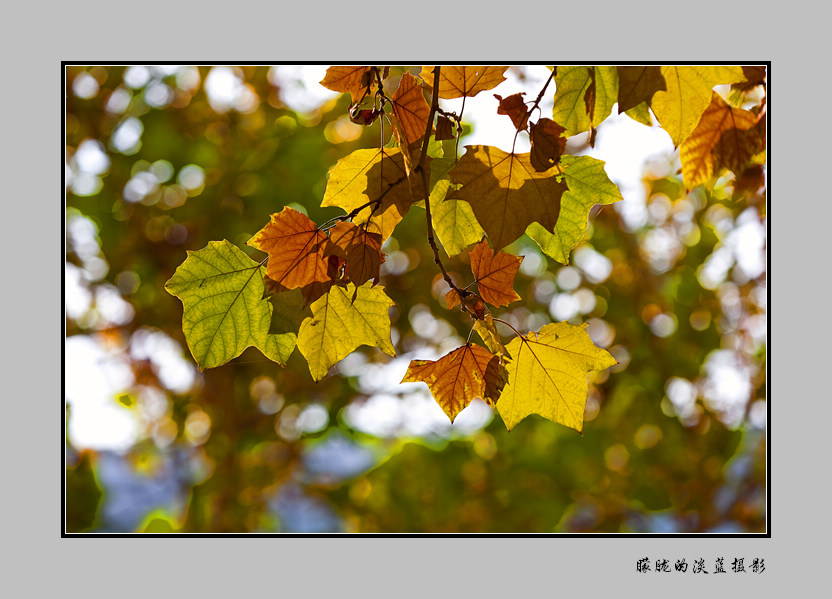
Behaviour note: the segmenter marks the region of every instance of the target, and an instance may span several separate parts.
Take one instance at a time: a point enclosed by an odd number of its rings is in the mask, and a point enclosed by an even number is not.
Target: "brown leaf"
[[[565,128],[548,118],[541,118],[535,123],[531,123],[530,128],[531,147],[530,154],[530,162],[537,172],[544,172],[558,163],[561,155],[565,152],[566,139],[561,135],[565,132]]]
[[[731,88],[743,91],[749,91],[758,85],[764,84],[766,80],[766,66],[742,66],[743,73],[747,80],[732,84]]]
[[[360,101],[364,96],[365,92],[375,83],[374,79],[370,78],[369,87],[367,83],[367,73],[371,72],[371,67],[367,66],[330,66],[327,70],[324,79],[319,83],[332,91],[344,93],[350,93],[353,103]]]
[[[494,253],[489,246],[487,241],[484,239],[471,250],[470,255],[471,267],[483,300],[494,306],[506,306],[522,298],[513,289],[514,280],[523,258],[503,252]]]
[[[374,233],[370,233],[350,222],[338,222],[330,231],[330,250],[333,254],[329,259],[340,257],[347,261],[349,278],[358,288],[371,279],[374,285],[379,282],[380,274],[380,266],[384,261],[384,255],[381,251],[381,235]]]
[[[474,293],[463,291],[461,295],[457,290],[452,289],[444,296],[451,310],[462,303],[463,311],[469,312],[478,320],[485,318],[486,314],[486,308],[482,299]]]
[[[759,146],[759,136],[748,130],[755,126],[757,118],[752,112],[730,106],[717,93],[713,91],[711,102],[702,115],[697,126],[686,140],[681,144],[679,152],[686,190],[690,190],[707,181],[722,167],[728,168],[736,173],[740,173]]]
[[[267,275],[279,288],[292,289],[305,286],[315,282],[323,283],[329,281],[328,264],[325,253],[329,240],[324,232],[317,230],[315,223],[305,215],[289,207],[285,207],[280,213],[272,214],[270,222],[250,239],[246,244],[267,252],[269,257],[266,269]]]
[[[456,127],[453,121],[443,115],[439,115],[437,119],[435,138],[438,141],[452,139],[456,138]]]
[[[404,137],[404,145],[414,144],[423,138],[426,132],[431,109],[423,95],[421,82],[415,77],[406,71],[402,76],[399,86],[392,96],[393,111],[399,123],[400,130]]]
[[[469,201],[477,220],[485,231],[494,249],[501,249],[520,237],[531,223],[537,222],[550,232],[554,231],[560,211],[561,197],[568,188],[565,182],[558,181],[555,174],[550,175],[538,173],[531,164],[529,154],[509,154],[495,147],[483,146],[466,146],[467,150],[458,163],[450,172],[451,183],[463,186],[459,189],[451,191],[447,199]]]
[[[494,88],[505,80],[504,74],[509,66],[442,66],[440,71],[439,90],[439,98],[450,99],[474,96],[482,91]],[[432,66],[423,66],[420,75],[425,82],[428,90],[433,93],[432,88],[434,79]]]
[[[502,115],[506,115],[510,117],[514,125],[517,130],[525,130],[527,126],[529,111],[523,99],[524,92],[520,92],[504,98],[496,93],[494,96],[499,102],[497,113]]]
[[[619,114],[639,105],[644,101],[649,103],[656,91],[666,91],[667,87],[659,66],[618,66],[619,79],[618,108]]]
[[[427,360],[412,360],[402,382],[426,382],[434,398],[452,422],[459,413],[476,398],[481,398],[492,406],[496,405],[501,390],[507,378],[505,370],[497,356],[480,346],[472,344],[466,344],[435,361]]]

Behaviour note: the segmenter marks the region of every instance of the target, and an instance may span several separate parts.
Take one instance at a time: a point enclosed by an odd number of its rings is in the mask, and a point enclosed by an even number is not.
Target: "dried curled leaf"
[[[402,382],[426,382],[434,398],[449,418],[452,424],[458,414],[476,398],[481,398],[493,407],[496,404],[505,381],[505,374],[499,358],[481,346],[470,344],[465,344],[436,361],[426,360],[412,360]]]
[[[494,97],[500,102],[496,113],[509,116],[517,130],[526,130],[529,114],[528,109],[523,98],[524,92],[520,92],[504,98],[496,93]]]
[[[530,162],[537,172],[544,172],[557,164],[565,150],[566,140],[563,136],[565,129],[551,119],[543,118],[530,125],[530,137],[531,141]]]

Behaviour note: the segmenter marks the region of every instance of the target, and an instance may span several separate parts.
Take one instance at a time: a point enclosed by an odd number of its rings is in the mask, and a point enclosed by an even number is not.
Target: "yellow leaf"
[[[498,251],[522,235],[531,222],[536,222],[551,232],[557,222],[561,204],[561,197],[567,189],[567,185],[559,181],[555,173],[538,173],[531,163],[529,154],[509,154],[495,147],[483,146],[466,146],[467,150],[457,165],[450,173],[452,183],[462,185],[460,189],[450,192],[448,199],[465,200],[471,205],[477,220],[486,232],[493,247]]]
[[[358,149],[339,161],[329,172],[329,177],[321,206],[338,206],[348,213],[360,209],[352,222],[363,226],[367,232],[381,235],[382,244],[388,238],[414,202],[423,199],[420,177],[415,177],[412,196],[404,164],[404,159],[399,149],[382,148],[378,149]]]
[[[592,123],[589,117],[584,100],[584,96],[591,83],[591,73],[589,67],[581,66],[559,66],[555,77],[556,87],[553,109],[553,120],[564,128],[568,137],[588,130]]]
[[[509,67],[505,66],[441,66],[439,85],[439,98],[450,99],[474,96],[482,91],[494,88],[505,80],[504,74]],[[423,66],[419,76],[425,81],[427,89],[432,90],[434,78],[433,73],[433,66]]]
[[[477,221],[470,204],[464,201],[445,199],[452,184],[447,174],[456,162],[451,158],[438,158],[431,161],[431,187],[430,198],[432,209],[432,219],[435,232],[440,242],[449,256],[454,256],[469,246],[480,241],[485,233]]]
[[[547,324],[536,333],[531,332],[510,342],[507,348],[513,358],[507,365],[508,379],[497,404],[497,409],[509,431],[529,414],[536,414],[582,432],[584,410],[588,392],[587,373],[605,369],[616,364],[616,360],[605,350],[594,345],[586,330],[587,324],[573,325],[563,322]]]
[[[511,356],[502,342],[502,341],[490,314],[485,314],[483,319],[476,320],[473,327],[485,344],[488,349],[493,353],[501,356],[503,363],[511,359]]]
[[[720,156],[725,166],[740,175],[742,170],[755,151],[757,146],[748,144],[745,133],[755,125],[757,116],[750,111],[731,107],[716,93],[712,91],[712,99],[693,132],[681,145],[679,150],[684,182],[687,190],[691,190],[699,185],[708,181],[714,175],[716,156]]]
[[[376,83],[374,78],[368,82],[369,72],[371,67],[367,66],[347,66],[337,65],[328,67],[324,78],[319,84],[333,91],[351,94],[351,98],[353,103],[357,102],[363,98],[365,91]]]
[[[412,360],[402,382],[426,382],[434,398],[452,422],[459,413],[476,398],[481,398],[492,406],[496,403],[505,380],[499,358],[479,345],[467,344],[434,361],[430,360]]]
[[[710,103],[714,86],[721,84],[728,84],[744,81],[745,77],[741,66],[662,66],[660,70],[667,89],[656,91],[652,97],[651,107],[662,128],[666,130],[677,147],[687,138],[697,125],[701,116]]]
[[[319,381],[325,377],[330,367],[362,345],[374,346],[391,356],[395,356],[395,350],[391,341],[389,309],[394,304],[381,286],[375,286],[369,281],[357,289],[353,283],[332,286],[329,291],[311,304],[312,315],[302,322],[297,337],[297,347],[307,360],[313,380]]]

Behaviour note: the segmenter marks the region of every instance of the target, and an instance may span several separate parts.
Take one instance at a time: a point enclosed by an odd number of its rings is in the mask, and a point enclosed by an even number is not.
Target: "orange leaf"
[[[531,140],[530,161],[537,172],[544,172],[559,162],[561,156],[565,151],[566,140],[562,135],[566,129],[551,119],[542,118],[530,125],[530,136]]]
[[[528,108],[523,99],[524,92],[520,92],[504,98],[496,93],[494,96],[499,102],[497,113],[502,115],[506,115],[510,117],[514,125],[517,130],[525,130],[527,126],[528,116]]]
[[[492,406],[496,405],[501,390],[506,380],[504,368],[500,362],[499,357],[478,345],[466,344],[435,361],[427,360],[412,360],[402,382],[426,382],[434,398],[449,418],[452,423],[457,415],[474,399],[481,398]]]
[[[339,222],[330,231],[330,252],[334,254],[331,258],[338,256],[347,261],[349,278],[358,288],[370,279],[374,285],[379,282],[380,274],[380,266],[384,261],[384,255],[381,251],[381,235],[370,233],[350,222]]]
[[[328,261],[325,256],[325,250],[329,240],[325,233],[318,231],[314,223],[305,215],[289,207],[285,207],[280,213],[272,214],[270,222],[246,243],[251,246],[267,252],[269,256],[266,274],[279,288],[291,289],[307,286],[315,282],[323,283],[330,280],[328,273]]]
[[[370,76],[371,67],[367,66],[342,66],[330,66],[327,70],[324,79],[319,83],[332,91],[344,93],[350,93],[353,103],[357,102],[363,98],[365,93],[376,82]]]
[[[409,145],[421,140],[426,131],[430,114],[430,108],[422,92],[421,82],[407,71],[402,77],[399,86],[392,96],[393,108],[394,113],[399,123],[400,129],[404,137],[404,145]]]
[[[496,256],[489,246],[487,241],[484,239],[471,250],[470,257],[472,271],[476,279],[480,294],[485,301],[495,306],[506,306],[522,298],[513,290],[513,283],[523,258],[499,251]]]
[[[731,107],[714,91],[711,102],[702,115],[698,124],[691,134],[681,145],[679,150],[685,188],[690,190],[709,180],[720,166],[730,169],[739,175],[758,147],[759,136],[747,135],[748,130],[755,125],[757,117],[750,111]]]
[[[439,90],[439,98],[450,99],[474,96],[481,91],[494,88],[505,80],[504,74],[509,66],[442,66],[440,71]],[[433,78],[433,66],[423,66],[419,76],[425,81],[428,89],[432,93]]]

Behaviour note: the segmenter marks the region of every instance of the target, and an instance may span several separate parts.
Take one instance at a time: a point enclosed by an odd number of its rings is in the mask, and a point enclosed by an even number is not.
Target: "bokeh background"
[[[583,135],[570,140],[569,151],[600,157],[626,200],[592,213],[586,238],[574,251],[569,266],[553,262],[524,237],[508,249],[525,257],[515,287],[524,299],[500,315],[520,330],[536,330],[549,321],[588,322],[593,341],[613,353],[620,365],[591,377],[583,434],[532,415],[508,433],[499,417],[477,400],[451,425],[423,384],[398,385],[411,359],[433,359],[465,342],[471,322],[442,303],[443,286],[426,242],[423,209],[413,208],[384,248],[383,283],[397,306],[392,315],[396,359],[364,347],[337,365],[327,379],[315,384],[297,351],[285,368],[269,361],[252,348],[224,367],[198,373],[181,334],[181,303],[163,288],[188,251],[225,238],[253,254],[244,242],[287,204],[320,223],[341,212],[320,206],[328,169],[353,150],[382,144],[390,132],[355,125],[346,117],[349,99],[320,87],[326,66],[78,66],[66,68],[66,241],[65,270],[66,528],[67,532],[488,533],[766,532],[766,186],[739,192],[729,172],[711,188],[686,193],[668,134],[615,114],[599,127],[596,146],[590,149]],[[491,90],[465,102],[466,144],[483,143],[510,150],[513,136],[509,119],[498,115]],[[549,72],[542,66],[513,67],[496,93],[537,95]],[[463,280],[469,267],[460,256],[445,262]],[[390,69],[394,87],[405,67]],[[551,109],[551,86],[541,110]]]

